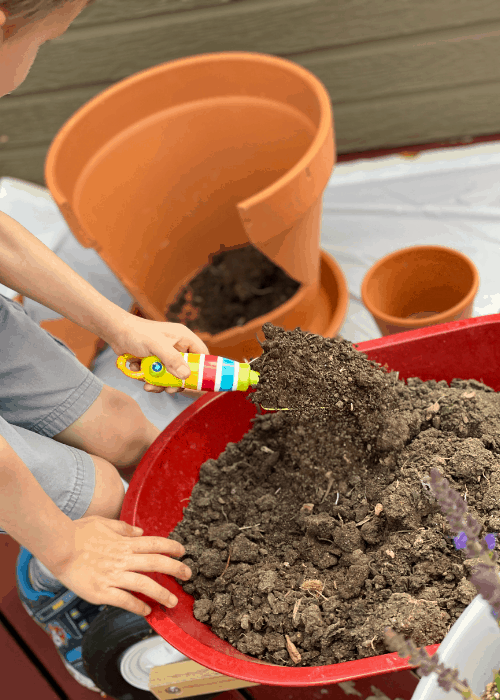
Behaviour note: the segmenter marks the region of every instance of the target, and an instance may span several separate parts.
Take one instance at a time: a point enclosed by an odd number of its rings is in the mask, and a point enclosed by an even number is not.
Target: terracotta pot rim
[[[476,267],[468,257],[459,251],[445,246],[433,245],[418,245],[399,249],[378,260],[368,271],[362,281],[361,294],[363,303],[373,317],[392,325],[405,328],[409,330],[442,323],[449,320],[472,303],[479,287],[480,281],[479,274]],[[375,307],[367,293],[367,287],[374,275],[388,260],[398,257],[407,252],[425,251],[445,252],[451,254],[465,262],[472,274],[473,279],[471,288],[460,302],[446,310],[424,319],[408,319],[390,315]]]
[[[237,206],[242,214],[252,207],[264,197],[268,197],[288,184],[309,164],[324,143],[331,128],[331,104],[329,94],[320,79],[299,64],[284,58],[260,52],[234,51],[209,52],[167,61],[152,67],[147,68],[122,79],[115,84],[105,89],[85,103],[67,120],[54,137],[47,154],[44,168],[46,180],[50,181],[50,190],[55,199],[66,203],[69,198],[55,181],[51,174],[57,161],[60,148],[64,146],[67,135],[74,129],[75,125],[95,110],[97,106],[111,99],[117,94],[144,80],[145,76],[153,77],[157,74],[178,70],[179,66],[185,66],[210,63],[217,63],[234,60],[241,60],[274,66],[278,65],[300,76],[306,82],[318,101],[320,117],[315,136],[306,152],[298,162],[276,181],[263,190],[238,203]]]
[[[241,326],[234,326],[217,334],[202,332],[196,333],[207,345],[224,343],[233,338],[236,343],[239,336],[245,334],[254,329],[256,334],[265,323],[274,321],[276,317],[287,313],[300,302],[311,287],[302,284],[295,294],[288,300],[270,312],[249,321]],[[347,284],[341,268],[332,256],[321,249],[321,266],[328,264],[336,281],[338,297],[336,306],[329,325],[333,326],[338,319],[343,320],[347,311],[349,295]],[[321,288],[321,280],[318,285],[318,294]]]

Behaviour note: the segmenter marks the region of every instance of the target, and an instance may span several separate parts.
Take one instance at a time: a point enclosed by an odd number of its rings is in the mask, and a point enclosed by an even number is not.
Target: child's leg
[[[99,395],[89,408],[74,422],[64,430],[53,436],[54,440],[84,451],[107,461],[119,469],[126,482],[130,481],[133,471],[145,453],[161,432],[146,417],[137,402],[126,394],[105,384]]]
[[[67,346],[37,325],[20,305],[0,295],[0,347],[2,351],[2,366],[0,370],[0,414],[8,422],[106,460],[119,469],[128,470],[127,481],[131,478],[131,472],[160,432],[145,416],[136,401],[123,392],[106,385],[81,363]]]
[[[132,470],[159,433],[129,397],[108,387],[79,362],[70,349],[37,325],[20,305],[0,295],[0,348],[2,355],[0,370],[0,433],[25,463],[45,491],[61,510],[73,520],[92,514],[115,518],[119,516],[125,488],[115,467]],[[30,553],[22,548],[15,571],[22,602],[39,624],[48,599],[59,594],[38,588],[39,594],[29,583],[29,568],[36,567]],[[68,668],[85,686],[90,683],[79,654],[82,631],[62,643],[60,638],[56,643]],[[68,601],[54,612],[48,623],[45,617],[44,629],[59,625],[63,617],[70,626],[70,606],[81,606],[79,621],[90,624],[100,606],[90,606],[70,593]],[[68,593],[61,589],[59,593],[61,600]]]

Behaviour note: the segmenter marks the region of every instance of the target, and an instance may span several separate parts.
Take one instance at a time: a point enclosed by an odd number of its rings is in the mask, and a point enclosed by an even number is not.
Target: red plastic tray
[[[136,471],[124,501],[121,519],[143,528],[146,535],[168,536],[182,518],[201,466],[209,458],[217,458],[229,442],[238,442],[249,429],[257,410],[244,393],[206,394],[190,406],[167,427],[146,453]],[[208,626],[196,620],[192,613],[194,599],[172,578],[161,574],[147,574],[173,591],[180,601],[173,610],[164,608],[145,596],[137,595],[153,608],[147,621],[167,642],[191,659],[222,674],[261,684],[293,687],[322,685],[373,676],[412,667],[395,653],[331,665],[301,668],[290,668],[264,663],[242,653],[213,634]],[[359,344],[358,348],[372,359],[398,371],[401,379],[416,376],[424,380],[433,379],[474,378],[487,384],[496,390],[500,390],[500,314],[473,319],[469,319],[404,333]],[[426,647],[431,655],[439,645]]]

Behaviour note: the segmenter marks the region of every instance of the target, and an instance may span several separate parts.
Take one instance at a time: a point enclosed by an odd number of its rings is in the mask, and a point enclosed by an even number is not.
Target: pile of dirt
[[[174,302],[169,308],[166,315],[167,321],[182,323],[195,332],[204,332],[216,334],[235,326],[241,326],[254,319],[269,313],[292,297],[301,286],[251,244],[237,249],[224,250],[212,257],[209,264],[185,287],[181,289]]]
[[[182,587],[195,598],[194,616],[242,652],[285,667],[324,665],[387,653],[383,631],[388,625],[422,645],[440,643],[455,620],[476,595],[475,587],[467,580],[474,562],[454,547],[453,536],[427,484],[430,469],[435,466],[466,499],[471,513],[483,526],[482,534],[500,531],[500,402],[498,393],[476,380],[428,381],[412,378],[405,382],[368,359],[344,339],[326,339],[296,330],[290,332],[265,324],[263,355],[251,364],[262,376],[251,400],[266,406],[297,409],[255,416],[252,429],[236,444],[230,443],[218,459],[205,462],[182,521],[171,536],[186,546],[185,562],[194,574]]]

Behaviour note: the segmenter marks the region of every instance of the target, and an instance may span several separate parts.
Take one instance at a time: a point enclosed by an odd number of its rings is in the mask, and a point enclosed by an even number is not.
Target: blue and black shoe
[[[56,592],[35,590],[32,584],[29,572],[29,564],[33,555],[21,546],[16,565],[16,582],[19,596],[23,606],[36,623],[50,635],[68,671],[80,684],[93,691],[101,692],[86,673],[83,665],[81,644],[83,635],[100,611],[106,607],[105,605],[98,606],[87,602],[63,586]]]

